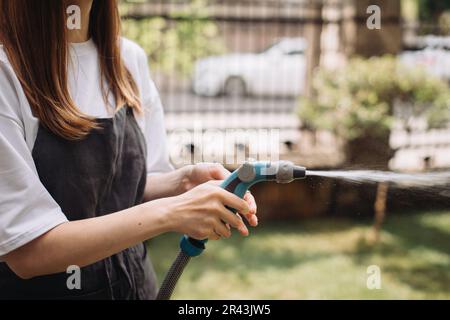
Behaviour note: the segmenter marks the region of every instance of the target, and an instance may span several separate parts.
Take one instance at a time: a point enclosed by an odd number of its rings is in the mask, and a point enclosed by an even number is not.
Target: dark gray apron
[[[32,154],[41,182],[59,205],[69,221],[81,220],[105,215],[126,209],[142,203],[146,179],[146,148],[145,139],[136,121],[131,108],[125,107],[116,113],[115,117],[110,119],[97,119],[102,129],[94,130],[82,141],[68,141],[54,134],[40,126]],[[115,255],[81,269],[81,290],[68,290],[67,280],[71,274],[63,273],[23,280],[16,276],[5,263],[0,263],[0,299],[154,299],[157,291],[154,271],[148,258],[145,244],[139,244]]]

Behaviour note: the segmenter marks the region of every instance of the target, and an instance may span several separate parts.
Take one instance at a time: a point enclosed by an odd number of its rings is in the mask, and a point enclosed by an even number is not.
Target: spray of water
[[[450,172],[414,173],[416,174],[397,173],[393,172],[366,170],[351,170],[347,171],[343,170],[339,171],[313,171],[311,170],[306,172],[308,176],[316,176],[333,178],[346,180],[346,181],[359,184],[366,183],[388,182],[401,187],[416,187],[420,188],[433,187],[442,187],[448,185],[450,189]]]

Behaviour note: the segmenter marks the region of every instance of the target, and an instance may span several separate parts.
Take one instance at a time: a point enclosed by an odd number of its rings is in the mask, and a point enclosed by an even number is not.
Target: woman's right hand
[[[249,232],[241,217],[237,214],[230,211],[227,207],[235,209],[246,216],[250,211],[249,204],[244,200],[220,187],[217,181],[202,184],[183,194],[175,197],[163,199],[167,201],[168,217],[172,226],[173,231],[185,234],[195,239],[204,239],[217,240],[222,237],[229,238],[231,234],[230,226],[237,229],[243,236],[248,236]]]

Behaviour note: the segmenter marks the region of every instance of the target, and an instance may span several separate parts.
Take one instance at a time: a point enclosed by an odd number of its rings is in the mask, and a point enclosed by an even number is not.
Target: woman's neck
[[[78,6],[80,8],[81,16],[79,17],[80,21],[80,29],[67,29],[67,35],[68,41],[71,43],[80,43],[88,41],[90,39],[89,28],[90,18],[90,14],[93,2],[93,0],[67,0],[66,3],[67,7],[74,5]]]

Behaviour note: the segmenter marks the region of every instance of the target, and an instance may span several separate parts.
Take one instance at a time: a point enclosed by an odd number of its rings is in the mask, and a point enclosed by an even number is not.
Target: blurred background
[[[312,169],[367,169],[417,173],[430,171],[447,174],[450,167],[450,0],[128,0],[121,2],[124,35],[140,44],[148,53],[152,76],[160,92],[165,109],[172,162],[177,166],[201,162],[220,162],[231,170],[247,157],[262,160],[288,159]],[[247,240],[235,235],[232,239],[209,244],[206,253],[192,262],[180,282],[174,298],[206,299],[450,299],[450,184],[422,187],[400,186],[387,183],[351,183],[335,179],[315,177],[285,186],[266,184],[256,186],[253,191],[259,206],[260,225]],[[149,242],[149,250],[161,281],[177,252],[178,236],[169,235]],[[370,266],[379,267],[381,289],[369,289]]]

